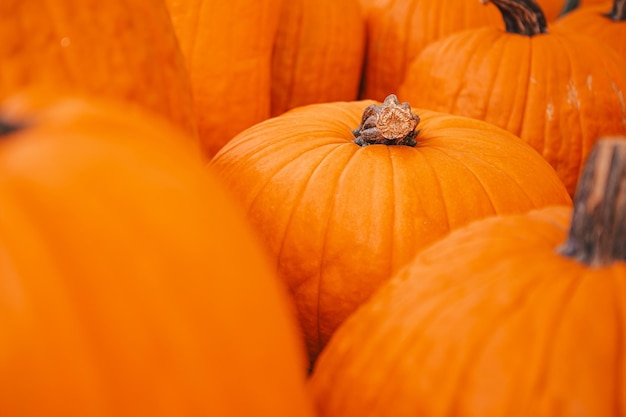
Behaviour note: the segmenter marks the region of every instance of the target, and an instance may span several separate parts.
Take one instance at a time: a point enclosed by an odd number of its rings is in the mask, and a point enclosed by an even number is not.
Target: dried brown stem
[[[542,10],[534,0],[481,0],[481,4],[493,3],[500,11],[504,19],[506,31],[511,33],[528,36],[532,36],[548,32],[545,16]]]
[[[613,6],[611,11],[607,15],[611,20],[619,22],[626,21],[626,0],[614,0]]]
[[[592,266],[606,266],[617,260],[626,261],[626,137],[600,139],[596,144],[586,162],[574,200],[574,209],[568,239],[559,250],[561,254],[578,260]]]
[[[415,130],[420,121],[419,116],[412,113],[410,105],[406,102],[400,103],[395,95],[391,94],[384,101],[382,105],[372,104],[365,109],[362,118],[361,124],[352,132],[356,138],[354,142],[361,146],[376,144],[396,145],[415,146],[417,143],[415,139],[419,132]]]
[[[0,120],[0,137],[7,135],[11,133],[20,129],[20,126],[6,122]]]

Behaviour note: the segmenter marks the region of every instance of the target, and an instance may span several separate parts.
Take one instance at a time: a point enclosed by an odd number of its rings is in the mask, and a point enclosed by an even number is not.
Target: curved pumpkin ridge
[[[454,228],[478,218],[569,200],[561,183],[547,163],[532,148],[508,132],[480,121],[425,110],[413,109],[422,118],[417,146],[356,145],[350,131],[360,125],[359,117],[371,101],[304,106],[262,123],[242,133],[223,148],[209,164],[221,177],[243,206],[266,245],[295,299],[312,359],[349,312],[369,297],[376,287],[420,249]],[[547,173],[541,186],[553,191],[539,192],[534,174],[543,170]],[[504,143],[508,148],[506,155],[502,155]]]

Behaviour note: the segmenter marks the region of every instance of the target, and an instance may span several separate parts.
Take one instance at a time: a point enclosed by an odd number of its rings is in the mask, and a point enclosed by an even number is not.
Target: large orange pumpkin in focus
[[[0,317],[0,415],[6,417],[257,416],[313,416],[304,391],[305,367],[303,351],[285,292],[236,206],[226,197],[222,188],[182,143],[181,133],[162,121],[122,106],[70,98],[32,107],[28,99],[16,98],[0,108]]]
[[[188,140],[197,151],[196,127],[189,76],[164,0],[120,0],[105,2],[93,0],[1,0],[0,5],[0,81],[0,101],[25,88],[48,88],[63,93],[86,93],[96,96],[134,103],[170,120],[188,133]]]
[[[626,328],[626,139],[599,141],[590,156],[574,201],[574,210],[568,206],[547,207],[521,215],[493,216],[458,230],[423,251],[384,286],[338,330],[317,363],[310,382],[319,417],[384,417],[445,416],[468,417],[577,417],[581,416],[614,417],[626,415],[624,344]]]
[[[391,275],[413,257],[417,251],[462,225],[493,214],[516,213],[551,204],[571,202],[567,192],[553,170],[539,154],[512,134],[482,121],[423,110],[411,110],[407,103],[400,104],[392,94],[382,105],[369,101],[341,102],[304,106],[254,126],[233,139],[215,156],[210,165],[234,194],[265,241],[273,261],[289,288],[296,303],[311,360],[321,351],[337,327]]]

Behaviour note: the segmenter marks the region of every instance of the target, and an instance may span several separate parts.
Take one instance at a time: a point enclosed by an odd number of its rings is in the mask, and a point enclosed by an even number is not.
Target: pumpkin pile
[[[626,0],[112,0],[104,3],[91,0],[1,0],[0,11],[0,157],[0,417],[251,416],[268,417],[561,416],[626,416],[624,350],[626,299]]]

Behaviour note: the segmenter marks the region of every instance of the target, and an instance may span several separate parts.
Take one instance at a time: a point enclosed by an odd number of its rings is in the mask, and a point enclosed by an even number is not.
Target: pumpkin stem
[[[565,4],[564,5],[559,14],[559,18],[578,8],[580,4],[580,0],[566,0]]]
[[[7,122],[0,120],[0,137],[7,135],[11,133],[20,129],[20,126]]]
[[[352,132],[355,137],[354,142],[361,146],[376,144],[416,146],[415,138],[420,132],[415,130],[420,121],[419,116],[412,113],[410,105],[406,102],[400,103],[395,95],[391,94],[384,101],[381,105],[377,104],[372,104],[365,109],[362,118],[361,124]]]
[[[571,224],[567,242],[559,249],[559,253],[590,265],[598,267],[608,265],[617,260],[626,261],[626,136],[615,138],[603,138],[596,143],[585,164],[574,200],[574,206]]]
[[[542,10],[534,0],[481,0],[481,4],[493,3],[500,11],[504,20],[506,31],[510,33],[528,36],[532,36],[548,32],[545,16]]]
[[[606,16],[612,20],[617,22],[626,21],[626,0],[614,0],[613,4],[612,9]]]

